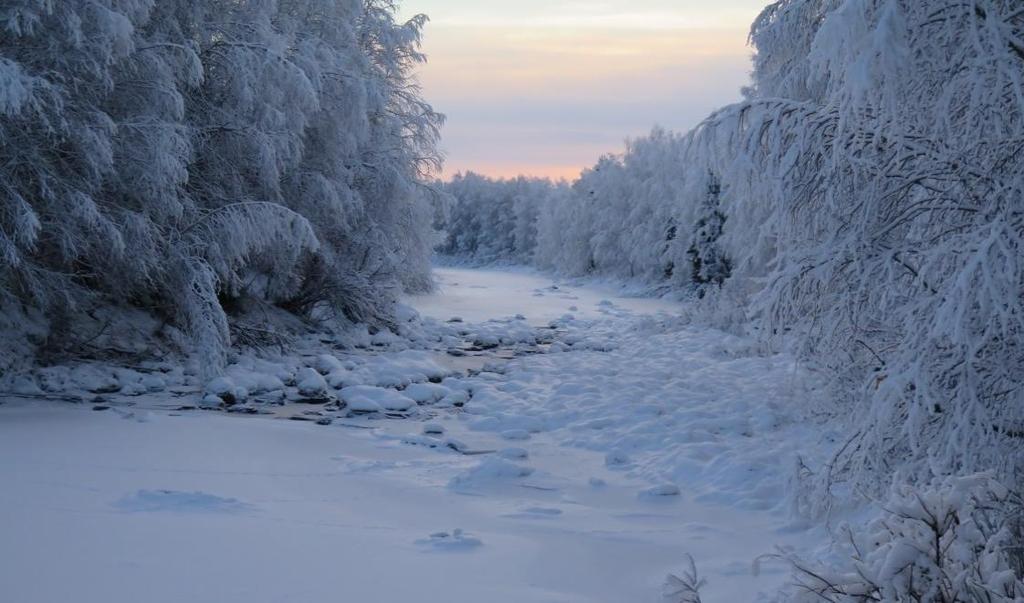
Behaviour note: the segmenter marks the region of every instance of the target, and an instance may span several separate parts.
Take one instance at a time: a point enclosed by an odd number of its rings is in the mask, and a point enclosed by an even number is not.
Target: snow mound
[[[206,387],[206,396],[203,401],[207,404],[217,404],[221,403],[232,404],[243,401],[248,397],[248,390],[244,387],[235,384],[233,380],[227,377],[220,377],[210,381]]]
[[[130,512],[171,512],[194,513],[235,513],[247,510],[250,506],[233,498],[226,498],[203,492],[186,492],[160,489],[162,490],[140,490],[117,501],[114,506],[123,511]]]
[[[452,390],[442,385],[430,383],[415,383],[402,390],[403,395],[413,399],[418,403],[427,404],[436,403],[452,393]]]
[[[340,360],[338,360],[335,356],[327,354],[322,354],[317,357],[313,366],[317,371],[323,375],[327,375],[335,371],[342,370],[343,366]]]
[[[533,468],[516,464],[497,457],[487,459],[476,466],[454,477],[448,484],[450,489],[459,490],[490,484],[519,479],[530,475],[534,472]]]
[[[538,330],[533,326],[518,317],[509,319],[491,320],[465,327],[459,331],[460,335],[468,341],[475,347],[486,349],[494,348],[502,345],[509,346],[517,344],[537,344],[540,338]]]
[[[328,385],[323,376],[314,369],[309,367],[301,369],[296,377],[298,392],[301,396],[314,399],[325,398],[327,394]]]
[[[451,374],[451,370],[442,366],[435,361],[431,352],[420,350],[404,350],[398,352],[357,359],[351,367],[337,368],[331,372],[329,379],[334,387],[340,387],[356,385],[367,385],[396,388],[424,382],[432,379],[439,380]]]
[[[511,430],[502,431],[501,435],[504,439],[509,440],[527,440],[530,438],[530,434],[527,430],[523,429],[511,429]]]
[[[416,401],[394,390],[379,387],[362,385],[343,388],[339,393],[340,398],[345,402],[350,410],[358,412],[373,412],[390,411],[405,412],[416,406]]]
[[[523,460],[527,459],[529,455],[527,450],[517,447],[510,447],[499,451],[498,454],[503,458],[511,460]]]

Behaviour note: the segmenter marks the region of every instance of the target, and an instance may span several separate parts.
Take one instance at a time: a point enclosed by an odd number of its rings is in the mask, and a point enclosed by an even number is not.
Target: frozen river
[[[673,302],[618,297],[606,289],[564,285],[523,272],[441,269],[439,293],[409,300],[425,317],[460,317],[468,330],[522,328],[516,314],[535,326],[558,320],[560,339],[546,352],[508,360],[499,369],[444,380],[437,389],[470,395],[463,409],[420,406],[402,420],[353,418],[324,425],[196,411],[173,412],[135,401],[99,413],[86,406],[7,398],[0,407],[0,599],[20,603],[316,603],[337,602],[510,603],[657,602],[666,573],[680,570],[689,552],[709,579],[705,601],[743,602],[783,581],[781,569],[767,564],[756,578],[750,570],[753,559],[778,544],[798,544],[819,536],[789,529],[782,492],[802,427],[780,414],[781,401],[792,394],[792,365],[785,359],[744,356],[745,344],[720,333],[670,326]],[[367,387],[401,396],[405,388]],[[360,362],[388,362],[386,352]]]

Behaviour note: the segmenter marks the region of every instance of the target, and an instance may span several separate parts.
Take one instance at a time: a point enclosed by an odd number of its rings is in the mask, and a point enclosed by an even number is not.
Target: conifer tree
[[[707,191],[701,210],[692,244],[688,250],[691,263],[691,280],[698,286],[699,294],[703,298],[705,286],[712,285],[720,286],[731,275],[731,262],[718,243],[722,235],[726,217],[720,210],[721,185],[717,176],[709,170],[707,181]]]

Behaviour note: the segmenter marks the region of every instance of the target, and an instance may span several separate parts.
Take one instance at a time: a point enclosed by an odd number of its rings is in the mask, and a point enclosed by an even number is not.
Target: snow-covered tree
[[[749,312],[763,323],[762,334],[793,333],[802,341],[805,358],[833,374],[840,404],[822,410],[852,420],[850,440],[822,477],[825,483],[844,475],[871,489],[894,468],[891,459],[907,459],[917,474],[997,468],[1008,476],[1020,465],[1024,417],[1024,297],[1022,192],[1024,169],[1020,141],[1024,132],[1024,15],[1016,1],[783,0],[770,5],[755,23],[751,37],[758,50],[748,101],[718,112],[692,134],[688,157],[710,162],[729,184],[733,200],[725,206],[730,226],[725,238],[742,279],[763,278],[768,285],[753,297]]]
[[[686,265],[685,252],[689,244],[698,205],[693,183],[685,178],[681,163],[683,146],[681,137],[656,127],[649,136],[628,141],[625,153],[620,156],[606,155],[596,165],[583,171],[573,190],[591,215],[587,221],[565,224],[564,228],[587,229],[586,237],[591,259],[587,272],[656,284],[669,278],[677,285],[688,282],[688,271],[676,269]],[[671,272],[665,269],[670,265],[674,266]]]
[[[0,7],[0,263],[0,295],[58,315],[83,309],[83,304],[142,305],[168,317],[189,332],[215,371],[231,339],[223,300],[257,298],[303,313],[387,325],[398,289],[429,287],[430,205],[425,183],[441,159],[435,148],[442,119],[422,100],[414,75],[425,16],[403,24],[395,21],[396,5],[391,1],[237,0],[13,0]]]
[[[136,224],[102,196],[105,182],[114,172],[116,123],[102,108],[115,85],[114,65],[132,53],[134,25],[147,14],[147,2],[15,0],[0,7],[0,284],[0,294],[51,310],[68,307],[87,294],[90,288],[77,274],[110,281],[94,267],[125,256],[124,232]]]
[[[731,273],[731,264],[729,258],[725,255],[718,242],[722,235],[726,217],[720,210],[721,184],[716,175],[711,171],[708,176],[707,195],[698,219],[694,239],[688,251],[691,264],[691,279],[700,287],[711,284],[721,286]]]
[[[480,263],[511,262],[531,265],[536,259],[542,211],[551,203],[554,196],[565,190],[565,185],[545,179],[520,178],[495,180],[471,172],[457,175],[443,187],[452,200],[442,227],[446,236],[437,250],[444,255]]]

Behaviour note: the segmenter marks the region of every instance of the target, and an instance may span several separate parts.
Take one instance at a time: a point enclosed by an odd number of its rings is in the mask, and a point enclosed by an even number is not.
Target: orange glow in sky
[[[496,177],[510,177],[520,174],[571,179],[605,153],[621,152],[625,138],[645,135],[655,124],[677,130],[688,130],[717,107],[740,99],[740,88],[748,82],[750,49],[746,42],[747,30],[767,0],[613,0],[599,1],[517,0],[404,0],[403,15],[425,13],[431,16],[423,44],[430,61],[419,72],[426,99],[448,116],[441,145],[446,154],[445,177],[469,170]]]

